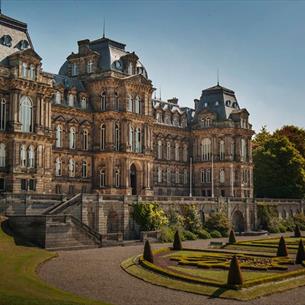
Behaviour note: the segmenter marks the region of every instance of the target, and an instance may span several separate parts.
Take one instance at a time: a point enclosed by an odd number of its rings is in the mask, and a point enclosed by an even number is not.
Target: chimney
[[[85,54],[89,48],[89,41],[90,43],[89,39],[85,39],[85,40],[78,41],[79,52],[80,56],[81,54]]]
[[[167,100],[168,102],[169,103],[176,104],[177,106],[178,102],[178,98],[174,97],[172,98]]]
[[[199,100],[198,99],[194,99],[195,112],[197,109],[199,104]]]

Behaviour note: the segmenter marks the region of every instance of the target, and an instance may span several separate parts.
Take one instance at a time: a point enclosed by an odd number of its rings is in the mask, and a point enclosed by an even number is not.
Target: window
[[[171,183],[171,172],[170,168],[167,168],[167,178],[166,176],[167,180],[167,184],[170,185]]]
[[[69,94],[68,97],[68,106],[73,107],[74,105],[74,95],[73,94]]]
[[[205,140],[204,138],[202,142],[201,146],[202,144],[201,150],[202,148],[202,160],[205,161],[209,161],[211,157],[211,140],[209,138],[205,138]]]
[[[105,146],[106,134],[106,128],[104,124],[102,124],[100,130],[100,150],[103,150],[101,151],[105,150]]]
[[[60,158],[56,158],[55,167],[55,175],[57,176],[61,176],[62,174],[62,162]]]
[[[211,170],[209,169],[203,169],[205,170],[201,170],[201,183],[211,183]]]
[[[5,179],[4,178],[0,178],[0,191],[5,191]]]
[[[103,169],[101,170],[100,171],[100,187],[105,187],[105,170]]]
[[[22,63],[22,67],[21,72],[22,78],[27,78],[27,64],[26,63]]]
[[[28,48],[29,44],[30,43],[26,40],[21,40],[19,43],[19,48],[20,50],[24,50]]]
[[[20,115],[21,131],[24,132],[31,132],[33,131],[32,120],[32,102],[29,97],[24,96],[21,98],[20,107]]]
[[[8,47],[11,47],[12,45],[12,39],[10,35],[4,35],[2,38],[2,44]]]
[[[21,184],[21,190],[23,191],[27,191],[27,180],[26,179],[22,179],[20,180]]]
[[[115,172],[115,187],[118,188],[120,187],[120,173],[119,169],[116,169]]]
[[[68,171],[69,169],[69,177],[75,177],[75,161],[72,159],[70,159],[69,162]]]
[[[120,105],[120,103],[118,93],[115,92],[114,97],[114,106],[115,110],[119,111]]]
[[[225,183],[225,170],[224,169],[220,169],[219,175],[219,179],[220,183]]]
[[[183,161],[186,162],[187,162],[188,155],[187,146],[188,145],[184,144],[183,149]]]
[[[30,168],[34,168],[35,166],[35,156],[34,147],[32,146],[30,146],[28,150],[28,167]]]
[[[93,71],[93,61],[91,60],[90,59],[87,63],[87,73],[92,73]]]
[[[5,130],[6,128],[6,100],[3,98],[2,97],[0,104],[0,130]]]
[[[128,96],[128,111],[131,112],[132,112],[132,98],[129,94]]]
[[[225,144],[224,140],[220,140],[219,145],[219,156],[220,160],[224,160],[225,156]]]
[[[58,90],[55,94],[55,103],[57,104],[61,104],[61,94]]]
[[[104,91],[101,96],[101,111],[105,111],[106,109],[106,94]]]
[[[167,160],[170,160],[171,156],[171,147],[170,142],[167,142],[167,146],[166,155]]]
[[[162,123],[162,113],[158,112],[156,114],[156,120],[160,123]]]
[[[135,113],[140,114],[140,100],[139,96],[136,96],[135,101]]]
[[[157,175],[157,179],[158,183],[162,183],[162,171],[161,167],[158,167]]]
[[[62,128],[59,124],[56,128],[56,140],[55,145],[58,149],[59,148],[63,145],[61,144],[62,142]]]
[[[133,127],[130,126],[129,131],[129,142],[131,150],[132,151],[134,151],[134,143],[133,139],[134,141],[133,137],[134,139],[133,133],[134,135],[134,131]]]
[[[83,132],[83,148],[84,150],[88,150],[89,146],[89,134],[87,129],[84,129]]]
[[[180,171],[176,170],[175,175],[175,183],[178,184],[179,184],[179,172]]]
[[[30,74],[30,78],[31,80],[35,80],[36,76],[36,69],[34,65],[30,65],[30,71],[29,69]]]
[[[82,162],[82,177],[85,178],[87,177],[87,162],[88,161],[84,160]]]
[[[159,140],[158,141],[157,153],[158,159],[162,159],[162,142],[163,141]]]
[[[21,167],[26,167],[26,163],[27,159],[26,149],[25,145],[21,145],[20,152],[20,163]]]
[[[72,73],[71,71],[72,75],[73,76],[79,75],[78,74],[79,71],[78,70],[78,65],[75,63],[73,63],[72,66]]]
[[[138,128],[136,130],[136,152],[142,152],[141,145],[141,130],[142,129]]]
[[[117,124],[115,124],[115,150],[118,151],[120,150],[120,132],[119,125]]]
[[[36,190],[36,180],[34,179],[29,179],[29,190],[34,191]]]
[[[234,161],[235,153],[235,144],[234,139],[232,139],[231,144],[231,152],[232,158]]]
[[[86,97],[82,97],[81,100],[81,107],[82,109],[86,109],[87,107],[87,102]]]
[[[3,143],[1,143],[0,146],[0,167],[5,167],[6,165],[6,145]]]
[[[179,161],[179,145],[177,142],[175,145],[175,160],[178,161]]]
[[[183,183],[186,184],[188,183],[188,176],[187,171],[188,170],[184,169],[183,176]]]
[[[71,127],[69,133],[69,148],[71,149],[75,149],[76,147],[76,131],[74,127]]]
[[[246,140],[242,138],[241,141],[241,161],[246,161],[247,148],[246,141]]]

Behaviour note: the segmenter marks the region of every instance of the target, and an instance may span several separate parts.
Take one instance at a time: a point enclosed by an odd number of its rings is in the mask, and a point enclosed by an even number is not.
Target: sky
[[[216,84],[218,69],[220,84],[235,91],[240,107],[245,108],[250,112],[250,120],[257,133],[264,124],[271,131],[288,124],[292,124],[305,128],[305,1],[184,1],[148,1],[38,0],[2,0],[2,13],[27,23],[35,50],[43,59],[43,69],[48,72],[57,73],[69,54],[77,51],[77,41],[84,39],[96,39],[102,36],[104,17],[106,37],[126,44],[127,51],[135,51],[146,68],[159,97],[161,87],[162,99],[177,97],[181,106],[194,107],[194,99],[199,98],[202,90]]]

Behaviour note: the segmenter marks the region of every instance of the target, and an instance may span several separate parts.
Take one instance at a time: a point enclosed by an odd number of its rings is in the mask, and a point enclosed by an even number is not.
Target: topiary
[[[231,287],[237,285],[241,285],[243,284],[243,280],[242,275],[237,257],[235,254],[232,258],[228,274],[227,282],[227,286]]]
[[[221,238],[222,236],[222,235],[219,231],[215,230],[214,230],[210,232],[211,237],[214,238]]]
[[[300,239],[299,244],[298,251],[297,251],[295,263],[298,264],[302,264],[303,260],[305,260],[305,254],[304,247],[302,239]]]
[[[173,249],[179,251],[177,250],[182,250],[182,244],[180,235],[178,230],[177,230],[174,236]]]
[[[211,237],[210,233],[207,231],[203,229],[201,229],[196,232],[196,233],[200,239],[210,239]]]
[[[301,237],[301,233],[299,225],[296,224],[295,228],[294,229],[294,237],[296,237],[300,238]]]
[[[278,257],[283,257],[288,256],[288,253],[284,237],[282,236],[281,236],[278,247],[277,254]]]
[[[229,238],[228,242],[229,244],[233,244],[236,243],[236,239],[234,230],[232,229],[231,229],[229,234]]]
[[[153,255],[150,244],[149,240],[146,240],[145,242],[143,256],[144,260],[149,261],[147,262],[153,263],[154,261]]]

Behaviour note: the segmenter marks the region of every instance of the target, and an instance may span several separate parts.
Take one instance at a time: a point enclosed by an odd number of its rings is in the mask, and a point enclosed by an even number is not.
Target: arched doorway
[[[241,211],[238,210],[234,212],[232,216],[232,222],[234,230],[238,232],[243,232],[245,229],[245,224],[243,215]]]
[[[132,195],[137,195],[137,173],[136,168],[134,164],[132,164],[130,168],[130,186],[132,189]]]

